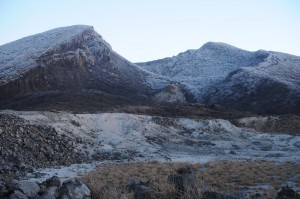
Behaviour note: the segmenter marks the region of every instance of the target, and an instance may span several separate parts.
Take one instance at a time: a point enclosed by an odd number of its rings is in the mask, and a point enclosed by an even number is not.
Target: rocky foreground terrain
[[[284,129],[281,133],[271,131],[269,124],[283,124],[284,118],[278,117],[269,118],[261,117],[248,117],[230,120],[226,119],[195,119],[177,118],[119,113],[79,114],[50,112],[36,112],[0,111],[1,149],[1,171],[2,175],[39,167],[46,167],[58,165],[69,165],[73,163],[79,163],[106,160],[151,160],[155,159],[168,160],[181,160],[197,162],[204,162],[209,160],[230,159],[256,159],[275,160],[281,162],[289,161],[300,162],[300,136],[295,131],[299,132],[299,125]]]
[[[2,180],[8,181],[13,178],[27,179],[16,183],[22,184],[37,181],[41,182],[47,178],[57,174],[62,180],[67,180],[71,177],[77,176],[79,171],[83,173],[95,169],[94,165],[104,162],[112,164],[126,162],[155,161],[168,162],[191,162],[196,163],[217,162],[221,160],[258,160],[271,161],[278,165],[288,163],[297,165],[300,161],[300,141],[299,130],[299,124],[284,127],[286,123],[286,117],[267,117],[255,116],[240,118],[223,119],[203,118],[194,119],[155,116],[118,113],[79,114],[61,112],[52,112],[38,111],[34,112],[5,110],[0,112],[1,152],[0,176]],[[40,197],[44,194],[62,194],[59,189],[49,188],[40,192]],[[285,182],[297,190],[297,174]],[[20,197],[27,192],[18,187],[19,192],[9,188],[9,193]],[[279,125],[283,127],[275,132],[271,129]],[[290,116],[289,120],[298,120],[296,116]],[[8,192],[7,188],[2,190],[3,194]],[[249,191],[242,197],[251,195]],[[79,166],[70,166],[75,163]],[[286,185],[282,183],[278,187]],[[11,187],[8,183],[5,187]],[[98,162],[95,164],[85,164]]]

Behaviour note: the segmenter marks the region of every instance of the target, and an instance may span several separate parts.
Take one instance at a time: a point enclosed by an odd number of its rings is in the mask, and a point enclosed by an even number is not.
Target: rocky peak
[[[24,97],[43,96],[55,93],[66,94],[66,92],[82,96],[87,96],[86,92],[95,94],[106,93],[114,96],[125,97],[131,99],[145,99],[149,97],[158,89],[164,87],[166,80],[140,68],[136,65],[131,63],[113,51],[110,45],[90,26],[78,25],[55,29],[31,36],[0,46],[0,101],[6,100],[17,97],[20,99]]]
[[[37,66],[36,60],[54,51],[57,53],[63,48],[69,44],[81,38],[85,40],[89,39],[92,36],[97,37],[97,40],[102,42],[108,47],[110,46],[103,40],[101,36],[96,33],[91,26],[76,25],[73,26],[58,28],[34,35],[26,37],[4,45],[0,46],[0,85],[7,83],[11,79],[18,78],[19,75],[24,73],[29,70]]]
[[[242,50],[236,47],[225,43],[219,42],[208,42],[204,44],[200,49],[208,49],[213,50],[228,49],[233,49]]]

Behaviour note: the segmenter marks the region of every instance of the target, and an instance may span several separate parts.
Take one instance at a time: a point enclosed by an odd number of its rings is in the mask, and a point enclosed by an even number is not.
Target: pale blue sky
[[[111,44],[114,50],[126,58],[133,62],[153,60],[175,55],[183,51],[200,48],[204,43],[211,41],[224,42],[251,51],[261,49],[285,52],[300,56],[300,0],[180,0],[62,0],[0,0],[0,45],[30,35],[58,27],[79,24],[93,25],[95,29],[105,40]]]

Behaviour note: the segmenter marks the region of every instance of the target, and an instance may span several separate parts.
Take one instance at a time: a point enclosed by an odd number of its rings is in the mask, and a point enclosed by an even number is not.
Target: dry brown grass
[[[289,178],[294,176],[300,173],[300,164],[298,163],[287,162],[282,164],[260,160],[254,161],[243,161],[230,161],[210,162],[202,166],[208,169],[200,174],[205,182],[209,182],[218,181],[213,185],[220,189],[233,190],[233,191],[245,187],[250,186],[254,186],[260,184],[268,184],[273,185],[274,189],[279,189],[283,183],[285,183]],[[297,186],[300,186],[299,181],[298,184]]]
[[[91,186],[94,198],[104,198],[104,195],[111,195],[105,198],[123,198],[127,194],[125,189],[128,182],[133,179],[138,179],[145,182],[149,180],[152,180],[156,182],[152,188],[158,194],[163,196],[167,196],[175,192],[175,188],[166,182],[166,177],[173,172],[179,167],[186,165],[186,163],[173,163],[145,162],[140,162],[136,163],[109,164],[100,165],[98,169],[84,177],[88,181]],[[196,168],[197,165],[191,165]],[[158,182],[157,179],[162,179]]]
[[[151,187],[157,198],[164,198],[164,199],[172,197],[176,192],[175,188],[171,185],[167,183],[167,176],[172,173],[173,173],[180,167],[189,165],[195,170],[198,182],[197,185],[197,189],[189,190],[187,194],[182,196],[181,199],[190,198],[193,193],[199,196],[202,192],[204,190],[226,191],[233,192],[247,188],[256,186],[257,191],[264,192],[270,196],[274,195],[279,188],[290,178],[300,173],[300,164],[289,162],[281,164],[261,160],[253,161],[243,161],[229,161],[209,162],[205,164],[175,163],[145,162],[114,164],[101,164],[98,169],[83,177],[90,183],[92,190],[94,199],[103,198],[125,198],[133,198],[132,193],[127,193],[125,188],[128,182],[133,179],[138,179],[144,181],[153,180],[155,183]],[[274,189],[264,190],[258,185],[271,185]],[[300,185],[300,181],[295,181],[299,187]]]

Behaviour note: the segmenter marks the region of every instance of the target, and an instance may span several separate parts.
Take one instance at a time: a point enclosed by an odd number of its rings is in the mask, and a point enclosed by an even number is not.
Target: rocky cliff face
[[[113,100],[126,102],[133,101],[146,101],[157,91],[165,87],[168,81],[158,76],[146,71],[131,63],[113,51],[109,44],[89,26],[70,26],[56,29],[32,36],[1,46],[0,47],[0,97],[1,103],[0,108],[19,107],[43,104],[64,103],[79,101],[83,103],[94,99],[95,103],[103,101],[105,97],[111,104]]]

